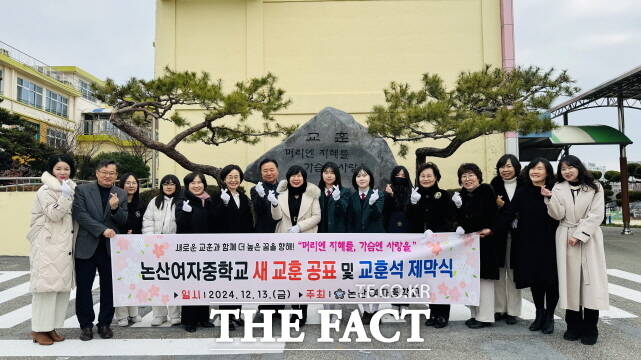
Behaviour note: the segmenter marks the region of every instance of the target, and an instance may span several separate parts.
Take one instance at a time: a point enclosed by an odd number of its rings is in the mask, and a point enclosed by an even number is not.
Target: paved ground
[[[110,340],[95,339],[89,342],[78,341],[77,321],[73,315],[74,301],[70,304],[64,329],[60,331],[69,340],[47,347],[34,344],[30,341],[31,296],[28,291],[28,257],[0,257],[0,359],[18,355],[27,358],[46,356],[53,358],[90,358],[103,355],[122,359],[141,358],[157,358],[278,359],[409,359],[445,358],[450,359],[597,359],[604,358],[641,359],[641,229],[634,229],[635,235],[621,236],[619,228],[606,227],[605,231],[607,260],[609,272],[611,311],[603,312],[599,326],[601,335],[598,344],[592,347],[562,340],[565,324],[560,318],[556,320],[556,331],[552,336],[527,331],[529,320],[523,320],[516,325],[497,324],[489,329],[470,330],[462,323],[470,315],[465,307],[453,306],[451,325],[444,329],[420,327],[424,343],[408,343],[404,341],[388,344],[378,342],[364,343],[319,343],[315,340],[321,335],[315,307],[310,307],[310,322],[304,329],[306,334],[304,343],[270,344],[242,344],[237,341],[230,345],[216,344],[213,339],[219,334],[217,329],[189,334],[177,327],[150,327],[150,308],[141,308],[144,322],[125,328],[114,326],[115,338]],[[381,327],[386,336],[400,330],[402,341],[409,336],[409,324],[388,319]],[[529,291],[525,291],[523,317],[527,319],[534,316]],[[230,335],[237,338],[242,337],[242,330],[237,330]],[[345,316],[354,307],[344,306]],[[97,292],[94,292],[94,303],[98,302]],[[277,335],[281,328],[275,325],[274,330]]]

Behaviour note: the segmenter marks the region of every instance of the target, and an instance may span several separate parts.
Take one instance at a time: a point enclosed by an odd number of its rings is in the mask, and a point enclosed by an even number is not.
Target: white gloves
[[[416,205],[421,198],[421,194],[418,193],[418,187],[414,187],[412,190],[410,197],[410,200],[412,205]]]
[[[279,204],[278,199],[277,199],[273,190],[270,190],[267,196],[267,200],[271,203],[271,205],[275,207],[276,206]],[[264,193],[264,190],[263,191]]]
[[[371,197],[370,195],[369,204],[370,206],[374,204],[379,198],[378,191],[378,189],[374,189],[376,190],[373,190]]]
[[[263,186],[262,182],[258,182],[256,186],[255,185],[255,189],[259,197],[263,198],[265,195],[265,190]]]
[[[425,230],[424,235],[427,237],[433,235],[433,233],[430,229],[426,229],[428,230]]]
[[[226,206],[229,202],[231,198],[231,197],[228,193],[228,189],[222,189],[220,196],[221,199]]]
[[[518,226],[518,219],[514,219],[511,225],[512,227],[512,229],[516,229]]]
[[[333,188],[333,190],[331,194],[334,200],[337,201],[340,199],[340,190],[338,186],[339,185],[334,185]]]
[[[62,189],[62,194],[64,197],[69,199],[72,198],[74,193],[68,183],[69,180],[65,180],[62,182],[61,191]]]
[[[297,225],[291,227],[287,229],[288,233],[300,233],[300,227]]]
[[[455,231],[456,234],[459,235],[463,235],[465,234],[465,230],[460,226],[458,226]]]
[[[192,207],[189,205],[189,201],[188,200],[184,200],[183,203],[182,210],[186,212],[190,212],[192,211]]]
[[[455,192],[453,196],[452,195],[452,200],[458,209],[459,208],[462,206],[462,199],[459,193],[460,192]]]

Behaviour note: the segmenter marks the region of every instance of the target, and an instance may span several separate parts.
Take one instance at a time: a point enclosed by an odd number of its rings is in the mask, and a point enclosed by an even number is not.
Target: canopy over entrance
[[[569,121],[568,113],[592,108],[611,107],[616,107],[618,110],[618,130],[625,137],[625,119],[624,112],[625,108],[641,110],[641,65],[623,74],[554,107],[549,110],[552,118],[563,116],[563,125],[568,125]],[[626,146],[632,142],[619,142],[620,149],[621,195],[624,227],[623,234],[631,234],[630,225],[630,215],[628,189],[628,180]],[[572,144],[563,145],[565,153],[569,153],[569,146]]]
[[[610,144],[627,145],[633,142],[623,133],[609,126],[603,125],[594,125],[592,126],[562,126],[551,131],[542,133],[535,133],[524,135],[519,135],[519,157],[521,161],[529,161],[536,157],[542,156],[551,161],[558,160],[560,153],[567,147],[574,145],[603,145]]]

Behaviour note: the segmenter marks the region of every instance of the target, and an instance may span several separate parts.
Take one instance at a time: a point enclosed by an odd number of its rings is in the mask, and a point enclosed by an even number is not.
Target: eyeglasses
[[[229,175],[224,178],[227,180],[240,180],[240,176],[237,175],[233,176],[232,176]]]
[[[112,172],[106,171],[100,170],[102,171],[98,171],[99,174],[103,176],[116,176],[117,174],[117,172]]]
[[[476,178],[476,175],[474,174],[465,174],[461,176],[461,179],[466,180],[472,179]]]

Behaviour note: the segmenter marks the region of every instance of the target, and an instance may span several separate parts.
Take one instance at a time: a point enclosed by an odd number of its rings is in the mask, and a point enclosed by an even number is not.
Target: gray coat
[[[77,186],[75,193],[72,210],[73,219],[79,224],[79,228],[75,244],[75,258],[82,259],[88,259],[92,257],[99,243],[101,237],[104,231],[109,228],[117,232],[120,226],[124,226],[127,219],[127,196],[124,190],[118,187],[113,186],[110,192],[117,194],[119,201],[119,205],[116,211],[111,211],[108,204],[103,209],[100,193],[97,183],[93,182]]]

